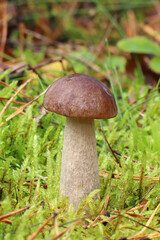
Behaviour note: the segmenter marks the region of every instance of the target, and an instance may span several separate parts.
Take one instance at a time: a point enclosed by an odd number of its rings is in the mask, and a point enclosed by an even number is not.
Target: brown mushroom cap
[[[67,75],[59,79],[52,84],[48,89],[45,95],[44,100],[44,107],[49,111],[57,113],[68,117],[83,118],[102,119],[115,117],[117,114],[117,109],[114,97],[113,96],[107,86],[100,81],[93,77],[87,75],[81,74],[70,74],[72,75]]]

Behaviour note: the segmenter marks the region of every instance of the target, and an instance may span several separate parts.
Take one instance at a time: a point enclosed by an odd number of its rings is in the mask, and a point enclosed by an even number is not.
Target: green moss
[[[108,177],[100,176],[100,198],[93,202],[93,197],[97,192],[91,193],[87,198],[82,200],[82,204],[77,211],[74,211],[72,206],[67,207],[67,199],[63,199],[59,194],[60,171],[63,141],[63,135],[65,118],[56,114],[50,113],[44,116],[38,124],[37,117],[41,114],[39,109],[43,101],[43,95],[39,100],[26,108],[24,115],[19,114],[7,122],[4,120],[14,112],[12,107],[17,105],[13,104],[8,107],[1,119],[0,140],[0,216],[27,206],[31,207],[27,210],[7,218],[12,221],[12,225],[0,221],[0,239],[27,239],[33,233],[55,212],[58,212],[57,219],[60,233],[76,221],[74,220],[81,219],[81,221],[66,231],[62,238],[67,239],[104,239],[108,238],[115,239],[121,237],[134,235],[142,229],[142,224],[146,224],[147,219],[138,219],[125,214],[126,210],[145,200],[147,205],[143,213],[141,209],[137,209],[134,213],[142,215],[149,218],[157,206],[160,202],[159,181],[155,186],[153,180],[143,178],[146,176],[159,177],[160,137],[159,127],[160,125],[160,101],[158,89],[154,89],[148,94],[148,87],[140,85],[136,79],[130,87],[123,87],[123,79],[116,84],[115,80],[117,72],[113,70],[112,88],[118,102],[120,115],[113,119],[107,120],[95,121],[96,134],[99,166],[102,174],[104,170],[109,171]],[[43,231],[38,235],[37,239],[46,239],[53,238],[56,234],[53,219],[45,227]],[[105,212],[110,212],[110,216],[116,215],[114,219],[110,220],[104,215],[96,221],[96,225],[87,229],[88,224],[92,224],[94,220],[101,211],[108,195],[109,199]],[[120,160],[122,166],[121,168],[111,153],[100,129],[99,124],[103,130],[106,137],[111,145],[112,149],[119,151],[121,156],[116,155]],[[3,96],[11,97],[14,91],[12,87],[17,88],[17,81],[15,81],[8,87],[1,86],[0,91]],[[131,90],[134,94],[136,104],[128,105],[128,99]],[[158,211],[152,223],[153,228],[158,229],[158,221],[159,213]],[[34,85],[28,85],[27,90],[32,97],[35,93]],[[142,169],[144,173],[141,184],[139,180],[133,180],[134,176],[142,176]],[[0,112],[4,106],[4,102],[0,101]],[[39,84],[37,93],[37,96],[42,89]],[[118,215],[114,210],[120,210],[122,215]],[[120,178],[113,177],[113,173],[117,174]],[[147,234],[153,230],[146,229]],[[125,154],[129,158],[124,158]],[[124,83],[128,84],[129,80]],[[83,210],[87,209],[87,213]]]

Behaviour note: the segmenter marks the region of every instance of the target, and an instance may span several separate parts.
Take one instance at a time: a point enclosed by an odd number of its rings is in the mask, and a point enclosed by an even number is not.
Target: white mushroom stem
[[[62,159],[61,172],[60,192],[65,196],[69,197],[69,204],[72,203],[75,209],[76,209],[81,202],[81,198],[84,198],[94,190],[100,188],[99,183],[99,175],[98,166],[97,153],[95,133],[94,119],[66,118],[66,122],[64,134],[64,139]]]

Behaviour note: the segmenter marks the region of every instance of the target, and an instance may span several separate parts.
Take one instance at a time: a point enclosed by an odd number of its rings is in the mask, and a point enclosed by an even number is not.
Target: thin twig
[[[12,225],[13,222],[11,220],[7,219],[4,219],[0,221],[11,225]]]
[[[21,209],[14,211],[4,215],[0,216],[0,221],[4,220],[6,218],[16,215],[16,214],[24,211],[30,208],[30,206],[26,206],[28,207],[25,207]]]
[[[29,106],[35,101],[39,98],[44,94],[46,94],[44,93],[48,90],[47,89],[44,91],[35,98],[26,104],[15,112],[10,115],[10,116],[6,118],[6,121],[8,121],[20,113],[23,112],[24,109]],[[0,125],[1,127],[4,123],[3,121]]]
[[[53,220],[53,215],[51,216],[37,229],[28,239],[28,240],[32,240],[36,238],[38,235],[48,223],[52,220]]]
[[[13,71],[11,71],[10,75],[11,75],[19,70],[23,68],[23,69],[27,70],[31,70],[36,73],[41,80],[43,79],[37,71],[37,69],[38,69],[49,64],[57,62],[60,62],[62,66],[63,71],[65,71],[63,63],[62,64],[63,59],[66,59],[63,57],[56,59],[49,59],[45,61],[34,66],[32,66],[29,64],[28,63],[26,64],[21,65],[13,69]],[[23,70],[18,73],[21,74],[25,71]]]
[[[33,98],[29,96],[22,92],[19,93],[24,96],[25,97],[26,97],[31,100],[33,99]],[[0,84],[7,87],[10,87],[10,85],[2,81],[0,81]],[[14,88],[13,88],[14,91],[18,90]]]
[[[16,101],[12,101],[12,103],[19,104],[20,105],[24,105],[25,103],[24,102]],[[0,97],[0,101],[7,101],[8,103],[9,99],[8,98]]]

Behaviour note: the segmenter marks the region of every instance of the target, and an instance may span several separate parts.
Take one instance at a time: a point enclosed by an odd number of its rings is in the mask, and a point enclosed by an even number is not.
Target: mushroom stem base
[[[66,122],[64,134],[64,139],[62,159],[61,172],[60,192],[65,196],[69,197],[69,204],[72,203],[75,209],[76,209],[81,202],[81,198],[84,198],[94,190],[100,188],[99,183],[99,176],[97,154],[95,133],[94,120],[92,119],[84,119],[70,118],[66,118]]]

